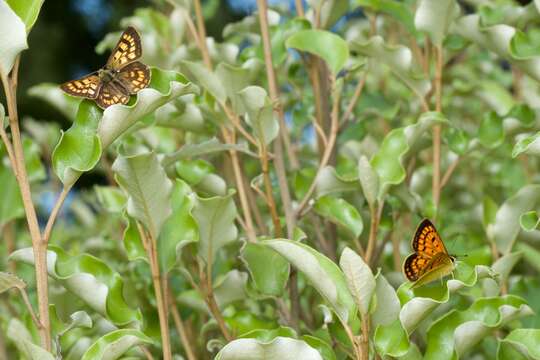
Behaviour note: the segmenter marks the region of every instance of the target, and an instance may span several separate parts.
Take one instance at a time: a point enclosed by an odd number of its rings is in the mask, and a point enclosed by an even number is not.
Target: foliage
[[[52,119],[35,121],[17,113],[17,74],[24,70],[18,60],[29,52],[27,36],[36,24],[43,0],[27,1],[0,1],[0,74],[7,101],[0,105],[0,202],[0,232],[3,238],[0,309],[0,357],[32,359],[250,359],[328,360],[381,358],[426,359],[540,359],[540,184],[540,122],[540,2],[522,6],[513,1],[406,0],[290,1],[292,9],[278,5],[268,10],[263,0],[258,1],[258,10],[223,28],[223,41],[204,37],[204,18],[215,16],[215,2],[170,0],[153,2],[152,7],[137,9],[117,27],[135,26],[142,36],[143,62],[151,68],[151,84],[124,104],[101,110],[92,100],[69,97],[52,83],[36,84],[29,91],[72,123],[62,131]],[[426,216],[435,223],[449,251],[458,258],[451,276],[413,289],[400,270],[416,226]],[[95,47],[102,53],[115,45],[119,33],[111,33]],[[104,181],[89,188],[79,182],[91,173]]]

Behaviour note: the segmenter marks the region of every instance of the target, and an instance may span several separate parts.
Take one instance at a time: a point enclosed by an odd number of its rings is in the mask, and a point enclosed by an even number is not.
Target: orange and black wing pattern
[[[449,256],[442,240],[435,227],[430,220],[424,219],[418,227],[412,242],[412,247],[415,252],[407,257],[403,266],[403,271],[408,280],[415,281],[428,271],[436,267],[440,261],[436,261],[442,256]]]
[[[122,34],[116,46],[112,52],[106,64],[107,67],[117,70],[119,70],[126,65],[139,59],[142,54],[142,48],[140,36],[134,27],[129,26]]]
[[[74,96],[85,97],[91,99],[95,99],[98,95],[101,85],[100,79],[97,73],[93,73],[79,79],[66,82],[60,85],[61,89],[67,93]]]
[[[150,81],[151,73],[149,68],[144,64],[138,61],[125,65],[117,75],[117,79],[121,82],[124,88],[132,95],[145,88],[149,85]]]

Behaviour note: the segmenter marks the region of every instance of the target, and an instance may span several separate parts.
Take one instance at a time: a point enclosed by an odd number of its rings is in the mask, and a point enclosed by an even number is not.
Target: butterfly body
[[[449,255],[434,225],[428,219],[424,219],[418,227],[412,242],[412,247],[415,252],[407,257],[403,265],[403,272],[407,279],[413,282],[412,288],[420,286],[441,278],[452,273],[454,268],[455,256]]]
[[[69,81],[61,85],[62,90],[73,96],[85,97],[96,101],[97,105],[104,109],[113,104],[126,104],[129,100],[130,95],[134,95],[139,91],[148,86],[151,76],[150,69],[145,65],[137,60],[141,57],[142,51],[140,37],[136,30],[132,27],[128,27],[124,32],[104,67],[95,72],[76,80]]]

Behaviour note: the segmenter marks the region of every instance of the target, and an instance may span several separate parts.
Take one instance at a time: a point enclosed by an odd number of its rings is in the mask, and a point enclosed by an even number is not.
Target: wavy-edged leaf
[[[289,262],[278,253],[259,243],[246,243],[242,250],[241,258],[245,262],[257,290],[263,294],[271,296],[279,296],[283,294],[289,275],[290,268]]]
[[[154,239],[157,239],[163,225],[172,212],[171,208],[170,195],[173,187],[173,183],[167,176],[157,157],[154,153],[148,153],[128,157],[118,156],[112,166],[112,170],[116,173],[116,179],[128,194],[127,207],[128,214],[144,224],[146,228]]]
[[[317,199],[315,203],[314,210],[321,216],[328,219],[330,221],[344,227],[345,228],[350,231],[355,238],[359,237],[363,230],[363,221],[357,209],[352,205],[343,199],[330,196],[324,196]]]
[[[413,69],[413,58],[411,50],[404,46],[392,46],[386,45],[384,39],[379,36],[373,36],[368,42],[362,43],[355,41],[351,42],[350,46],[351,50],[355,51],[369,58],[373,59],[375,63],[387,65],[391,71],[415,93],[422,97],[429,91],[431,86],[428,80],[414,70]]]
[[[133,329],[122,329],[113,331],[103,336],[91,345],[83,355],[81,360],[85,360],[118,359],[129,350],[135,346],[148,344],[152,344],[153,342],[150,338],[140,331]]]
[[[417,123],[390,131],[385,137],[378,151],[371,161],[371,165],[375,169],[379,176],[379,199],[383,197],[387,192],[390,186],[399,184],[405,179],[406,173],[404,166],[404,159],[406,155],[427,129],[437,123],[443,123],[447,121],[441,113],[435,112],[426,112],[421,115]]]
[[[62,132],[61,137],[53,152],[52,160],[54,171],[65,186],[71,186],[78,177],[77,173],[91,170],[97,163],[101,156],[102,148],[101,141],[96,133],[101,116],[101,110],[93,101],[85,100],[80,103],[73,125],[66,132]]]
[[[234,223],[237,213],[236,207],[233,199],[234,191],[229,191],[228,195],[208,198],[203,198],[197,197],[192,213],[199,227],[199,256],[207,262],[215,262],[217,251],[224,246],[237,240],[238,231]]]
[[[236,301],[245,299],[247,297],[245,289],[248,277],[247,273],[236,270],[232,270],[227,273],[215,281],[214,288],[214,293],[219,307],[224,308],[228,305]]]
[[[375,308],[372,312],[371,317],[373,327],[380,325],[388,325],[398,319],[401,308],[400,302],[395,290],[388,282],[386,278],[380,273],[376,275],[375,300]]]
[[[227,344],[216,356],[214,360],[265,360],[269,359],[292,360],[323,360],[319,352],[303,341],[279,336],[269,342],[265,342],[255,339],[237,339]]]
[[[127,198],[125,194],[122,190],[117,187],[109,186],[99,186],[97,184],[94,188],[97,198],[101,206],[107,211],[111,213],[118,213],[122,212],[126,204]]]
[[[47,260],[48,274],[66,288],[82,300],[91,308],[117,325],[122,325],[142,320],[140,310],[133,310],[126,302],[123,296],[123,281],[120,275],[109,268],[107,264],[92,255],[84,254],[73,256],[66,253],[60,248],[55,246],[49,246],[47,253]],[[34,266],[33,248],[24,248],[14,252],[10,255],[10,259]]]
[[[540,359],[540,329],[515,329],[503,339],[499,341],[499,346],[497,352],[497,359],[500,360],[519,359],[521,357],[527,360],[535,360]]]
[[[330,166],[326,166],[326,167],[322,169],[318,177],[317,176],[316,191],[317,197],[320,197],[336,192],[357,191],[359,186],[358,178],[352,177],[345,177],[338,174],[334,168]]]
[[[263,241],[264,245],[269,247],[276,251],[306,276],[312,285],[319,293],[331,306],[337,315],[345,322],[353,319],[356,309],[354,300],[348,289],[347,282],[344,275],[336,264],[323,255],[307,245],[290,240],[280,239]]]
[[[223,103],[227,100],[227,92],[220,79],[216,74],[200,63],[185,60],[181,62],[181,66],[182,70],[191,81],[195,82],[201,86],[211,94],[218,102]]]
[[[424,359],[435,359],[439,360],[452,359],[456,356],[461,357],[475,345],[495,330],[514,320],[524,316],[532,315],[533,312],[523,299],[512,295],[508,295],[503,297],[487,298],[481,298],[477,300],[468,308],[462,311],[453,310],[436,321],[430,328],[427,333],[427,347]],[[449,338],[453,338],[453,341],[448,341]]]
[[[504,136],[503,119],[498,116],[495,112],[488,112],[483,118],[480,124],[478,131],[478,138],[481,144],[489,148],[494,148],[502,144],[504,140]]]
[[[429,0],[421,0],[416,11],[414,21],[417,30],[427,33],[434,45],[441,46],[453,20],[455,20],[460,13],[460,9],[458,3],[454,0],[439,0],[435,1]]]
[[[27,35],[25,25],[21,19],[10,7],[7,2],[3,1],[0,4],[0,73],[3,77],[7,77],[13,67],[17,55],[22,51],[28,48],[27,39]]]
[[[489,228],[491,233],[499,251],[506,255],[511,251],[520,229],[520,224],[519,220],[522,214],[533,209],[536,205],[540,197],[540,185],[527,185],[519,190],[518,192],[504,202],[498,210],[496,214],[496,218],[495,223]]]
[[[373,274],[370,268],[359,255],[349,248],[347,246],[343,251],[340,259],[339,264],[346,278],[348,288],[354,299],[359,309],[362,316],[367,316],[376,287],[376,282]]]
[[[516,29],[511,26],[503,24],[485,27],[482,26],[479,15],[475,14],[459,18],[454,24],[452,31],[473,42],[488,49],[503,58],[507,60],[521,69],[527,74],[533,78],[540,81],[540,56],[536,56],[524,59],[520,59],[520,54],[514,52],[511,46],[511,41],[516,33]]]
[[[354,3],[359,6],[370,9],[375,12],[380,13],[386,14],[399,21],[404,25],[411,34],[416,34],[416,29],[414,23],[414,14],[406,3],[394,0],[355,0]]]
[[[285,45],[289,48],[293,48],[316,55],[324,60],[333,74],[336,75],[344,67],[349,55],[349,49],[347,43],[339,35],[323,30],[309,29],[307,30],[301,30],[295,33],[286,40]]]

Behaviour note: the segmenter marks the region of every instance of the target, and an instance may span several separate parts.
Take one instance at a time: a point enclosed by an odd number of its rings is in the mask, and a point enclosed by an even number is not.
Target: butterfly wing
[[[104,109],[112,105],[117,104],[126,104],[129,100],[129,95],[125,93],[122,89],[116,86],[113,82],[108,82],[110,83],[103,84],[98,95],[95,100],[98,106]]]
[[[439,253],[448,254],[443,242],[435,227],[431,221],[425,218],[420,224],[417,229],[414,237],[412,243],[412,247],[414,251],[423,257],[427,257],[430,258],[434,256]]]
[[[427,266],[430,260],[415,253],[408,256],[405,261],[403,267],[403,272],[409,281],[416,281],[424,273]]]
[[[126,65],[139,59],[142,54],[142,49],[140,37],[138,33],[131,25],[122,34],[116,46],[112,52],[106,64],[106,67],[117,70],[119,70]]]
[[[150,81],[151,75],[150,69],[145,65],[139,61],[135,61],[123,67],[117,75],[117,79],[122,82],[123,87],[131,94],[135,94],[142,89],[147,87]]]
[[[67,93],[74,96],[85,97],[91,99],[95,99],[98,95],[100,91],[101,84],[100,79],[97,73],[93,73],[76,80],[72,80],[64,83],[60,85],[61,89]]]

